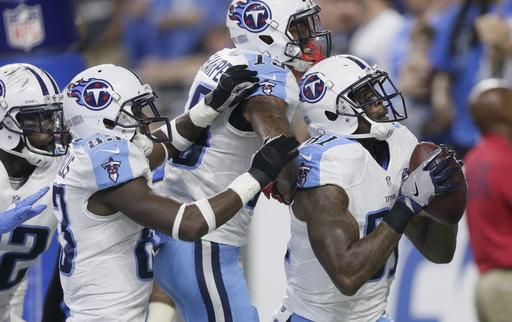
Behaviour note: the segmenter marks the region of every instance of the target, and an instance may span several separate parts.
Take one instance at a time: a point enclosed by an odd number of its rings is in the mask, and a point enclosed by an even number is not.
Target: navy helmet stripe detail
[[[360,68],[364,70],[364,69],[368,68],[367,67],[363,62],[356,58],[352,56],[346,56],[344,57],[356,63]]]
[[[35,76],[41,87],[41,88],[43,95],[44,96],[50,95],[47,87],[43,80],[38,74],[38,73],[29,67],[27,66],[23,66],[28,70]]]
[[[203,267],[202,241],[196,241],[194,247],[195,245],[195,253],[194,251],[195,259],[195,271],[198,284],[203,301],[205,305],[208,317],[208,322],[216,322],[213,304],[207,288],[206,282],[204,274]]]
[[[212,268],[215,282],[221,301],[224,314],[225,322],[233,322],[229,300],[226,289],[224,283],[222,275],[220,263],[219,244],[211,241],[211,247],[212,253],[211,257],[212,261]]]
[[[44,70],[45,69],[40,69],[49,79],[55,92],[55,94],[59,94],[59,89],[58,85],[57,85],[55,80],[48,74],[49,73]]]
[[[138,79],[142,86],[143,85],[144,85],[143,81],[141,79],[135,72],[130,69],[126,69],[128,70]]]

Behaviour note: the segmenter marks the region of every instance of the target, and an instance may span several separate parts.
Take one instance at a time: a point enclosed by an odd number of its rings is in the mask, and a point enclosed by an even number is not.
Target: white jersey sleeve
[[[298,188],[312,188],[330,184],[338,186],[345,189],[350,187],[360,181],[361,174],[365,169],[359,169],[358,165],[363,164],[366,157],[359,144],[355,141],[330,135],[322,135],[310,139],[303,144],[299,149],[299,155],[296,161],[299,167],[298,179],[296,183]]]
[[[116,187],[131,180],[142,177],[150,184],[151,176],[148,163],[142,151],[129,141],[107,136],[97,135],[90,138],[74,142],[70,149],[70,154],[61,167],[53,189],[55,212],[59,220],[59,240],[62,250],[59,266],[65,302],[70,309],[70,321],[144,321],[147,313],[147,303],[152,286],[153,270],[153,247],[151,241],[154,232],[138,224],[120,212],[105,216],[98,216],[88,210],[88,201],[91,195],[100,190]]]

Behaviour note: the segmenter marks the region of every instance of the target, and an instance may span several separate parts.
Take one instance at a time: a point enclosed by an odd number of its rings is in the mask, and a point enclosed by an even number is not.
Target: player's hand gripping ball
[[[437,163],[449,157],[449,177],[448,182],[457,186],[457,190],[450,192],[435,195],[430,202],[424,209],[430,217],[439,222],[450,225],[454,225],[458,223],[462,216],[465,210],[467,197],[467,183],[462,168],[462,161],[458,160],[454,152],[443,147],[443,151],[433,162]],[[430,142],[419,142],[413,151],[409,164],[409,171],[411,172],[425,160],[429,158],[439,146]]]

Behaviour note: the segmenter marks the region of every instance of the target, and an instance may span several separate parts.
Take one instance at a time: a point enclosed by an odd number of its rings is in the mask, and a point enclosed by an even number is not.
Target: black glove
[[[220,113],[226,109],[226,108],[235,106],[238,104],[249,95],[253,93],[259,86],[259,79],[256,71],[247,70],[248,65],[236,65],[228,68],[221,76],[216,88],[213,91],[206,95],[204,100],[205,104],[211,107]]]
[[[253,156],[250,169],[248,171],[260,184],[261,188],[264,188],[270,182],[276,179],[279,173],[286,164],[297,156],[298,152],[297,148],[299,144],[297,140],[293,137],[286,137],[283,135],[266,140],[265,143]]]

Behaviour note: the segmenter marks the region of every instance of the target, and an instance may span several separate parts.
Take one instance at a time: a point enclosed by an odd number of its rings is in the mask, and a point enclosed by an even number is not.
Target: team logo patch
[[[44,41],[45,37],[43,18],[41,5],[29,6],[22,2],[15,9],[5,9],[3,12],[3,17],[5,28],[7,44],[12,48],[28,51],[40,44]]]
[[[324,96],[326,92],[326,87],[325,83],[318,75],[318,73],[314,73],[306,77],[306,79],[302,81],[301,86],[300,100],[311,103],[315,103],[321,100]]]
[[[305,164],[303,161],[299,167],[298,180],[298,182],[300,187],[302,187],[305,185],[307,178],[308,175],[311,169],[310,167],[305,166]]]
[[[247,30],[251,32],[260,32],[264,30],[268,27],[267,21],[272,18],[271,11],[267,4],[261,1],[255,0],[249,0],[245,1],[238,1],[237,3],[230,6],[228,16],[230,20],[236,21],[238,25],[242,28]]]
[[[107,172],[109,177],[114,183],[117,182],[119,175],[118,173],[121,163],[122,162],[114,160],[111,156],[108,161],[102,164],[102,166]]]
[[[270,95],[272,93],[273,89],[276,85],[272,81],[268,80],[266,80],[260,83],[261,88],[266,95]]]
[[[87,80],[81,79],[76,82],[70,84],[67,89],[67,96],[75,99],[78,104],[92,110],[97,111],[105,109],[111,103],[113,90],[112,86],[107,81],[100,79],[92,78]]]

